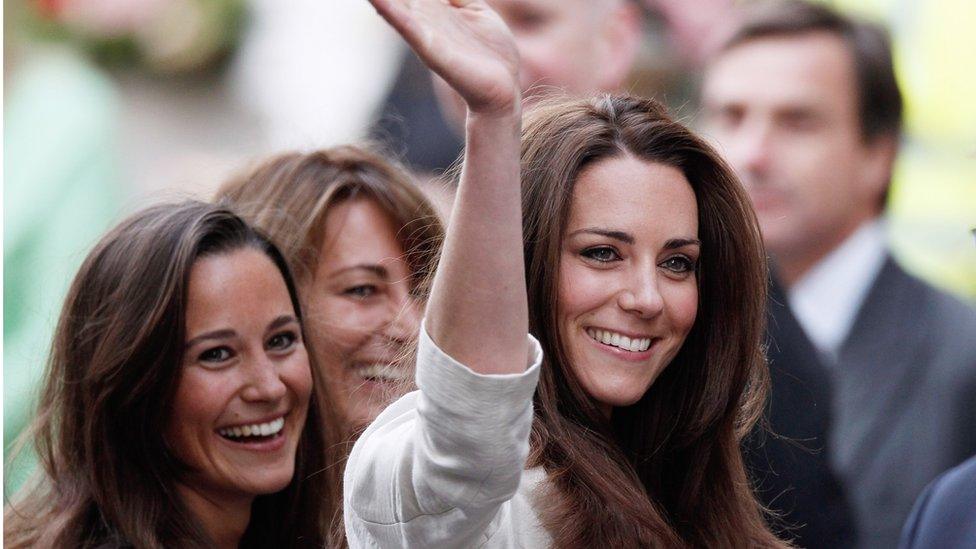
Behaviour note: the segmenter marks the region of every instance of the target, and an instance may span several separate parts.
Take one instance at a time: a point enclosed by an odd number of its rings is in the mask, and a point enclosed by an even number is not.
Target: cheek
[[[227,384],[209,382],[205,377],[194,369],[184,373],[173,401],[172,414],[166,429],[166,442],[178,457],[187,461],[202,433],[205,438],[219,419],[225,397],[222,390]]]
[[[173,419],[184,423],[195,422],[208,419],[216,420],[220,412],[220,407],[215,407],[212,403],[222,399],[222,384],[212,382],[205,373],[196,368],[186,370],[182,377],[174,397],[173,408]]]
[[[302,346],[289,358],[291,358],[287,364],[282,370],[282,377],[285,383],[294,394],[298,404],[307,409],[307,407],[313,387],[313,381],[306,349]]]
[[[314,340],[318,351],[333,354],[347,355],[363,345],[364,341],[381,325],[382,321],[376,308],[341,297],[325,295],[317,298],[309,299],[305,308],[306,324],[309,328],[309,334]]]
[[[560,263],[557,301],[559,308],[559,316],[565,320],[572,320],[599,307],[606,302],[611,292],[604,277],[599,276],[599,272],[589,269],[575,261],[564,256]]]
[[[697,315],[698,305],[698,289],[694,280],[670,288],[667,298],[667,305],[669,316],[674,328],[675,332],[680,334],[682,338],[686,336],[694,324]]]

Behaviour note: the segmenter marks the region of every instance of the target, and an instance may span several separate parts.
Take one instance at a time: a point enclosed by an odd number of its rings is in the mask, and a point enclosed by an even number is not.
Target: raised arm
[[[517,51],[511,34],[500,17],[481,0],[370,0],[379,13],[402,35],[421,59],[459,93],[467,104],[466,147],[459,189],[426,315],[426,327],[433,341],[447,354],[481,375],[524,372],[527,359],[527,308],[522,247],[519,163],[521,112]]]
[[[511,36],[501,19],[480,0],[370,0],[380,13],[403,35],[420,57],[467,101],[467,146],[458,194],[426,316],[426,332],[418,337],[417,391],[406,395],[386,409],[355,443],[344,472],[344,517],[349,547],[482,547],[490,538],[496,547],[523,544],[524,531],[517,525],[529,511],[512,509],[528,453],[532,419],[532,399],[542,360],[539,344],[528,335],[527,305],[523,265],[519,178],[520,100],[517,53]]]

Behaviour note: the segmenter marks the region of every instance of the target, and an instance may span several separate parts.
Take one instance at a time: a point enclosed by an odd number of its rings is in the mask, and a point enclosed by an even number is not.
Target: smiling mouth
[[[408,382],[413,379],[413,373],[411,369],[406,368],[385,363],[372,363],[368,364],[359,364],[354,367],[354,373],[359,377],[366,381],[392,383],[399,383]]]
[[[651,337],[641,338],[633,338],[611,331],[593,328],[586,328],[586,333],[594,340],[602,344],[630,352],[643,352],[649,349],[652,344],[656,339]]]
[[[234,442],[243,443],[266,442],[276,438],[282,436],[285,422],[284,416],[283,416],[268,422],[242,425],[223,428],[217,431],[220,436],[226,439]]]

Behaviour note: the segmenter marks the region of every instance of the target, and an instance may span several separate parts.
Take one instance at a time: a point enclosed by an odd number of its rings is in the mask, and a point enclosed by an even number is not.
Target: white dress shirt
[[[483,375],[474,372],[439,350],[422,326],[418,346],[417,383],[419,390],[407,394],[386,408],[358,439],[348,459],[344,475],[344,516],[348,545],[354,549],[363,547],[478,548],[550,547],[551,538],[542,525],[533,503],[539,484],[547,480],[542,468],[524,469],[529,449],[529,436],[533,419],[532,399],[539,375],[543,352],[537,341],[529,335],[529,366],[523,374]]]
[[[862,303],[880,271],[886,256],[886,238],[884,224],[878,219],[863,224],[839,246],[818,263],[789,289],[788,296],[793,313],[814,345],[824,356],[835,359],[851,328]]]

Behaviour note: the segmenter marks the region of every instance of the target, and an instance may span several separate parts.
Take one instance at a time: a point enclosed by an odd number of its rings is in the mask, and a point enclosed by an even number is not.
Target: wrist
[[[516,81],[510,86],[495,86],[490,92],[486,92],[477,102],[467,102],[466,106],[469,116],[487,120],[521,118],[522,104],[521,92]]]
[[[513,130],[517,133],[521,131],[522,114],[521,101],[517,101],[506,107],[487,110],[474,110],[469,108],[466,117],[466,131],[470,133],[473,131],[481,132],[488,131],[492,129],[504,129]]]

